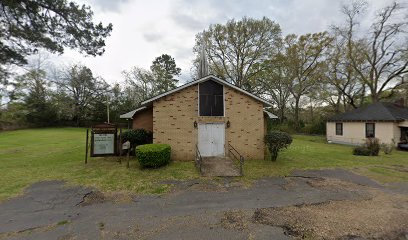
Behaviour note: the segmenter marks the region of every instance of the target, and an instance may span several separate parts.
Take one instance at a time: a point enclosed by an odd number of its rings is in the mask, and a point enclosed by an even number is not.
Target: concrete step
[[[202,160],[202,164],[201,168],[203,177],[204,176],[219,177],[229,177],[240,176],[240,173],[239,168],[237,165],[230,157],[226,156],[227,157],[203,157]]]

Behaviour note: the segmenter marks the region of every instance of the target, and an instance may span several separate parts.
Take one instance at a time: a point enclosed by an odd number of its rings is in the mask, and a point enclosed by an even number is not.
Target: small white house
[[[379,102],[344,113],[337,115],[329,119],[326,126],[327,141],[330,142],[344,144],[359,145],[363,144],[367,138],[374,137],[379,139],[381,143],[393,143],[406,142],[408,139],[408,108],[400,104],[385,102]]]

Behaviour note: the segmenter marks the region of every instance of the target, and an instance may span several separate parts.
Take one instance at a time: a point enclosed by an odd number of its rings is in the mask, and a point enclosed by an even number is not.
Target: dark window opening
[[[343,135],[343,123],[336,123],[336,127],[335,125],[336,129],[336,135]]]
[[[375,136],[375,123],[366,123],[366,138],[374,138]]]
[[[210,80],[199,84],[199,112],[200,116],[224,116],[223,85],[217,83]]]
[[[408,128],[401,127],[401,139],[400,137],[401,142],[406,143],[408,143]]]

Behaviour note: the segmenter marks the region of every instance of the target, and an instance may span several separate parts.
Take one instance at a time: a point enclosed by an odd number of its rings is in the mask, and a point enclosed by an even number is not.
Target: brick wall
[[[177,160],[193,160],[195,156],[195,149],[198,138],[198,131],[193,124],[195,120],[199,123],[220,122],[225,122],[230,121],[230,128],[227,128],[225,132],[226,138],[225,142],[228,142],[242,154],[247,159],[264,159],[264,142],[263,144],[264,128],[263,107],[261,103],[246,95],[228,87],[224,86],[225,102],[225,117],[198,117],[198,85],[194,85],[180,91],[159,99],[153,103],[153,138],[155,143],[166,143],[171,145],[172,149],[172,159]]]
[[[264,159],[264,144],[263,140],[264,136],[264,122],[263,107],[262,103],[232,88],[225,87],[225,107],[226,115],[231,124],[230,128],[227,129],[226,133],[227,141],[247,159]]]
[[[133,119],[132,124],[132,129],[144,129],[148,131],[153,131],[153,108],[149,108],[137,113],[136,113]]]
[[[153,143],[163,143],[170,144],[172,148],[172,159],[177,160],[194,160],[195,152],[195,148],[197,141],[197,129],[195,129],[193,124],[197,117],[197,112],[198,108],[197,103],[198,96],[197,85],[195,85],[159,99],[153,103]]]

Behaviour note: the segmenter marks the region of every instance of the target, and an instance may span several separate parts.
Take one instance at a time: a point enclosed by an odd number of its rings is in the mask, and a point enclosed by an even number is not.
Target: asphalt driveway
[[[125,193],[101,193],[94,189],[78,186],[71,186],[59,181],[40,182],[30,186],[22,196],[0,203],[0,239],[288,239],[311,236],[318,238],[337,238],[348,239],[365,238],[408,239],[408,198],[408,182],[384,186],[367,178],[342,169],[307,171],[295,171],[293,176],[282,178],[270,178],[259,180],[250,187],[242,186],[228,178],[215,181],[171,181],[162,183],[174,185],[172,192],[161,196],[143,195],[132,196]],[[378,208],[376,204],[390,207],[381,214],[376,212],[378,218],[383,218],[387,226],[377,230],[364,231],[364,226],[349,224],[339,229],[326,229],[325,221],[307,220],[309,216],[324,218],[326,212],[334,216],[331,225],[336,223],[336,217],[343,222],[347,221],[347,214],[340,214],[338,210],[356,212],[351,207],[356,205],[361,212],[366,213],[364,224],[372,218],[369,207]]]

